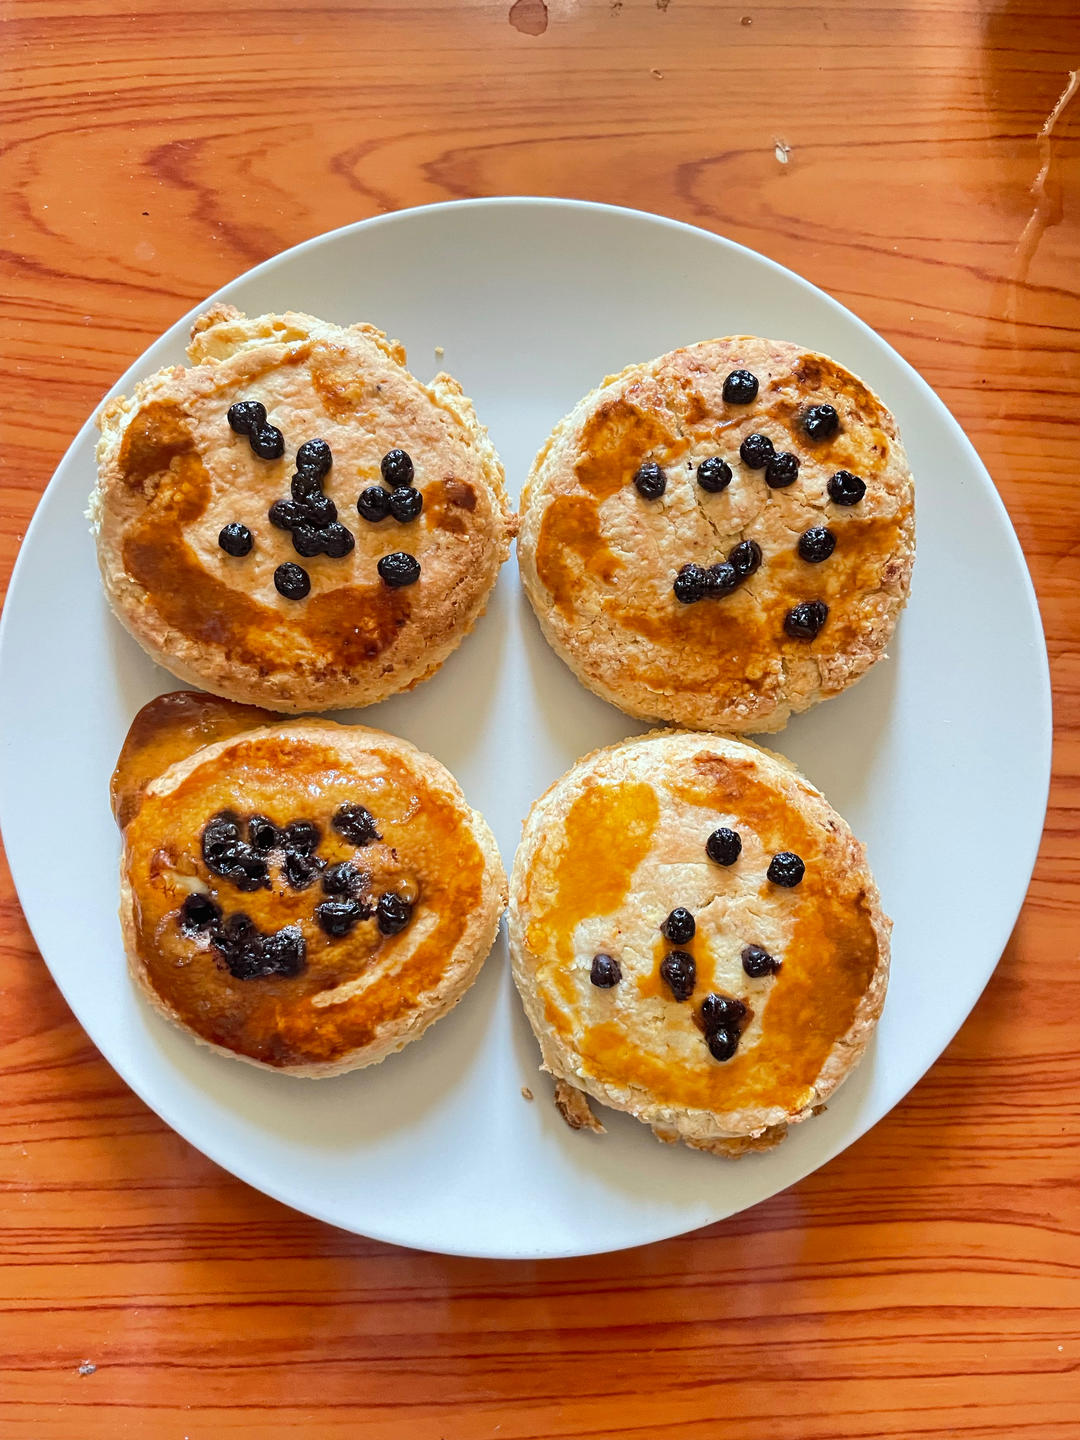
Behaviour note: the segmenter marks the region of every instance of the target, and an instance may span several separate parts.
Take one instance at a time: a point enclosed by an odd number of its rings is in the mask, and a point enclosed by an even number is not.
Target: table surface
[[[1080,1205],[1077,1187],[1080,831],[1080,504],[1075,487],[1080,355],[1080,101],[1068,92],[1080,60],[1075,0],[902,0],[890,6],[591,0],[262,4],[232,9],[186,0],[2,0],[3,210],[0,481],[0,586],[6,583],[35,503],[74,432],[110,384],[160,331],[231,276],[310,235],[380,212],[446,198],[507,193],[579,196],[661,212],[732,237],[808,276],[877,328],[938,390],[975,442],[1013,517],[1039,592],[1055,682],[1057,750],[1047,830],[1028,901],[993,981],[948,1052],[900,1106],[851,1150],[786,1194],[707,1231],[618,1256],[533,1264],[471,1262],[406,1252],[333,1231],[249,1190],[180,1141],[123,1086],[74,1022],[35,951],[5,870],[0,881],[0,1432],[6,1440],[274,1440],[455,1440],[648,1436],[788,1440],[955,1436],[1076,1440],[1080,1423]]]

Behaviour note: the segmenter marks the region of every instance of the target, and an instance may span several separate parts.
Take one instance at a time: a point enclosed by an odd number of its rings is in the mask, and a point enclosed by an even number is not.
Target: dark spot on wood
[[[548,23],[548,11],[545,0],[516,0],[509,12],[509,23],[520,32],[532,36],[538,36],[546,31]]]

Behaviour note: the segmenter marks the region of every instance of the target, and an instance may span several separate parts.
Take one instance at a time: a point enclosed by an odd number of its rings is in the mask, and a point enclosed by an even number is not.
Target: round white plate
[[[83,510],[95,477],[93,424],[82,429],[51,482],[23,545],[0,629],[0,812],[10,865],[35,940],[74,1012],[114,1068],[165,1121],[219,1164],[283,1202],[349,1230],[410,1246],[489,1257],[542,1257],[606,1251],[676,1234],[739,1211],[795,1182],[863,1134],[921,1077],[968,1014],[995,966],[1025,894],[1040,835],[1048,787],[1051,725],[1047,659],[1033,590],[1010,522],[975,452],[936,395],[886,343],[841,306],[780,266],[716,236],[650,215],[575,202],[510,199],[440,205],[381,217],[322,236],[263,264],[218,293],[251,314],[294,307],[343,323],[368,319],[406,343],[412,369],[425,379],[445,365],[473,396],[517,490],[552,425],[602,376],[692,341],[741,331],[788,339],[829,353],[869,381],[898,416],[917,481],[919,548],[912,597],[887,660],[850,692],[799,718],[770,743],[794,758],[865,840],[895,932],[891,989],[874,1046],[825,1114],[796,1129],[779,1149],[732,1163],[657,1142],[643,1125],[605,1111],[606,1137],[571,1133],[557,1115],[499,943],[467,1000],[418,1043],[372,1070],[318,1083],[271,1075],[209,1053],[150,1013],[128,982],[116,915],[118,836],[108,808],[108,780],[132,715],[147,699],[178,684],[145,657],[107,611]],[[508,870],[528,805],[581,754],[642,728],[585,691],[542,641],[510,559],[480,626],[436,676],[412,692],[352,716],[404,736],[443,760],[493,825]],[[164,335],[117,384],[118,392],[165,364],[181,362],[190,316]]]

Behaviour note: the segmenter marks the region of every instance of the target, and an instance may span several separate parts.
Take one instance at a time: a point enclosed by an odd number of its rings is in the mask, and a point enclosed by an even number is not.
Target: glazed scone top
[[[91,502],[106,588],[122,619],[145,646],[178,674],[233,698],[293,710],[366,703],[410,685],[435,670],[477,618],[508,550],[513,527],[497,456],[456,381],[443,374],[425,386],[406,370],[404,350],[370,325],[338,327],[295,312],[249,319],[221,305],[196,322],[189,348],[191,367],[172,366],[138,385],[132,399],[116,398],[102,410],[98,487]],[[323,486],[355,540],[355,549],[341,558],[299,556],[287,531],[272,527],[267,517],[273,501],[288,498],[299,445],[316,437],[328,441],[334,460]],[[355,509],[360,491],[380,482],[380,459],[394,447],[410,454],[425,508],[417,521],[368,523]],[[259,400],[286,441],[282,459],[264,460],[227,423],[228,407],[241,400]],[[399,550],[415,556],[422,569],[418,583],[394,590],[379,578],[378,559]],[[286,598],[275,589],[274,570],[285,561],[301,565],[311,577],[310,594],[302,601]],[[249,527],[256,543],[246,556],[229,556],[218,544],[219,531],[233,521]]]
[[[264,1065],[323,1073],[378,1057],[402,1043],[458,998],[489,949],[504,901],[505,880],[490,833],[445,769],[404,741],[365,727],[342,727],[328,721],[278,721],[252,729],[251,711],[210,697],[165,696],[141,712],[118,766],[113,802],[118,818],[127,817],[123,868],[126,941],[137,977],[165,1013],[210,1043]],[[248,842],[252,817],[266,817],[281,831],[294,822],[311,822],[317,829],[314,875],[289,883],[283,843],[247,850],[265,861],[269,883],[247,888],[208,865],[202,839],[209,823],[223,814],[235,821],[241,841]],[[298,936],[303,940],[303,964],[287,963],[281,973],[244,973],[259,966],[213,941],[237,914],[247,916],[262,937],[285,932],[287,961]],[[328,934],[318,921],[315,907],[351,897],[364,912],[343,935]],[[208,897],[220,912],[213,928],[185,924],[184,904],[191,894]],[[375,903],[389,892],[404,902],[406,919],[397,933],[383,933]],[[364,841],[340,828],[341,807],[359,805],[371,813],[373,835]],[[328,892],[329,867],[348,861],[361,875],[355,890]],[[167,768],[142,789],[140,752],[148,745]],[[216,727],[223,737],[199,746],[207,730]]]
[[[550,639],[589,686],[633,714],[709,729],[767,731],[781,728],[791,713],[843,688],[880,656],[908,590],[914,542],[913,484],[894,420],[870,389],[836,362],[788,343],[741,336],[693,344],[610,378],[567,415],[537,458],[522,500],[521,566],[531,600]],[[674,578],[684,564],[714,565],[744,538],[758,542],[763,556],[760,568],[727,596],[684,606],[673,595]],[[802,462],[794,484],[774,490],[739,458],[741,441],[758,432]],[[815,599],[829,605],[828,619],[814,640],[792,638],[784,629],[790,608]],[[836,536],[835,552],[823,563],[809,563],[797,554],[800,535],[822,525]],[[862,501],[847,508],[829,500],[828,479],[842,469],[866,482]],[[734,477],[720,493],[708,493],[695,481],[699,462],[714,455],[729,463]],[[838,412],[839,428],[832,438],[812,440],[804,427],[808,409],[827,402]],[[632,480],[645,461],[656,461],[666,473],[666,491],[658,500],[643,500]],[[724,401],[724,380],[735,368],[751,371],[760,385],[749,405]]]
[[[837,1084],[860,1053],[880,1009],[887,977],[888,931],[861,848],[821,795],[780,757],[723,737],[665,733],[623,743],[584,759],[537,803],[528,821],[511,884],[511,933],[519,982],[549,1069],[664,1131],[706,1144],[722,1135],[755,1135],[803,1116]],[[707,1049],[700,1004],[709,993],[741,1000],[749,1010],[734,1057],[720,1063]],[[659,967],[673,949],[691,953],[697,968],[691,998],[676,1000]],[[705,842],[722,825],[737,832],[742,852],[730,867],[709,859]],[[806,867],[801,883],[788,889],[766,878],[774,854],[797,853]],[[660,928],[676,906],[690,910],[697,928],[691,941],[675,945]],[[776,973],[751,978],[741,956],[750,945],[762,947],[780,965]],[[611,955],[621,969],[621,981],[607,989],[591,982],[595,955]]]
[[[197,691],[177,691],[158,696],[137,713],[130,726],[111,781],[110,794],[113,815],[123,831],[142,804],[150,785],[175,763],[188,758],[206,745],[285,718],[258,707],[239,705]]]

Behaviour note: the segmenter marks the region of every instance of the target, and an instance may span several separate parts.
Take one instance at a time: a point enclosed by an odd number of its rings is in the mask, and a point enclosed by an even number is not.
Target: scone
[[[522,500],[519,558],[525,586],[546,638],[584,684],[631,715],[710,730],[765,733],[783,728],[790,715],[846,688],[882,655],[908,593],[914,550],[913,484],[896,424],[878,397],[834,360],[788,343],[740,336],[702,342],[625,370],[585,397],[556,429],[535,460]]]
[[[325,1076],[372,1064],[414,1039],[463,997],[492,946],[506,898],[506,882],[493,837],[444,766],[405,741],[371,728],[276,716],[205,695],[177,694],[155,699],[137,716],[119,760],[112,787],[113,809],[124,832],[120,916],[131,973],[148,1000],[169,1019],[221,1053],[294,1075]]]
[[[226,697],[290,712],[365,705],[402,691],[435,672],[482,614],[515,528],[497,455],[458,382],[443,373],[426,386],[408,372],[402,347],[368,324],[340,327],[297,312],[248,318],[221,304],[196,321],[188,351],[191,367],[167,367],[106,405],[100,415],[99,476],[90,511],[105,590],[118,617],[152,657],[178,676]]]
[[[565,1117],[576,1128],[600,1128],[587,1106],[590,1096],[650,1124],[659,1138],[730,1156],[774,1145],[824,1103],[861,1057],[882,1009],[888,976],[890,922],[884,917],[862,847],[819,792],[785,759],[741,740],[698,733],[658,732],[619,743],[583,758],[532,806],[512,871],[509,932],[514,976]]]

